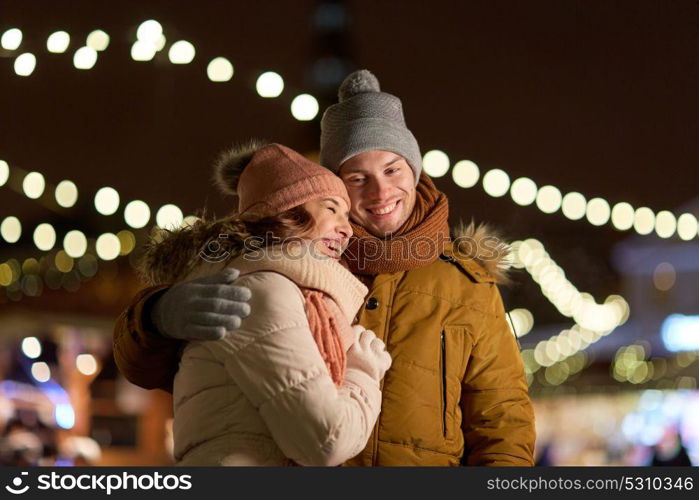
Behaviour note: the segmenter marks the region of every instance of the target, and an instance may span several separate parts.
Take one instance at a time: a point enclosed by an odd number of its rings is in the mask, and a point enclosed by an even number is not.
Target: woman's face
[[[305,203],[301,206],[311,215],[314,222],[313,228],[301,237],[311,241],[315,250],[321,254],[338,260],[345,249],[352,234],[352,230],[349,221],[349,208],[344,199],[334,196],[330,196],[325,198],[313,200]]]

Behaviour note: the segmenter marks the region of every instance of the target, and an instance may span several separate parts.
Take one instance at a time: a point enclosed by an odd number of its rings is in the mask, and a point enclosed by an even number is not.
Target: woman
[[[352,233],[348,220],[349,199],[343,182],[332,173],[282,145],[253,145],[226,153],[218,163],[216,179],[220,187],[239,198],[237,215],[214,222],[199,221],[194,226],[173,232],[148,248],[142,271],[150,283],[171,282],[214,274],[228,265],[242,272],[237,284],[249,287],[252,293],[251,314],[221,340],[189,342],[184,348],[174,386],[174,452],[178,465],[337,465],[359,453],[364,448],[380,410],[380,380],[392,362],[382,341],[359,325],[350,326],[368,290],[338,261]]]

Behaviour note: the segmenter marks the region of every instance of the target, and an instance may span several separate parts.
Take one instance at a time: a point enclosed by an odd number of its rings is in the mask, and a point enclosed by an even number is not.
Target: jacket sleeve
[[[484,322],[473,347],[462,384],[461,404],[463,417],[462,425],[466,449],[463,461],[466,465],[485,466],[533,466],[535,434],[534,412],[528,393],[523,363],[516,340],[507,323],[501,297],[496,285],[489,284],[493,291],[490,301],[490,314]]]
[[[336,387],[310,331],[301,292],[294,283],[282,275],[270,272],[257,272],[241,278],[252,291],[251,316],[243,320],[241,327],[219,342],[225,344],[226,352],[223,362],[228,372],[263,418],[275,441],[285,455],[299,464],[313,466],[331,466],[338,465],[361,452],[367,442],[380,410],[381,397],[379,382],[360,370],[348,369],[341,387]]]
[[[171,393],[174,376],[178,369],[179,357],[179,351],[182,341],[163,337],[151,326],[145,317],[148,313],[150,302],[168,288],[168,284],[144,289],[135,296],[132,302],[118,317],[113,331],[113,352],[116,363],[120,371],[131,383],[147,389],[162,389]]]

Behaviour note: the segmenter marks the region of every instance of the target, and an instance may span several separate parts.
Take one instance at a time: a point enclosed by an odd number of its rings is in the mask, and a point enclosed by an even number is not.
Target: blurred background
[[[111,339],[114,320],[142,285],[132,269],[152,228],[185,224],[203,212],[224,216],[233,207],[215,191],[210,179],[212,159],[232,142],[263,136],[317,158],[321,112],[335,101],[338,84],[352,69],[368,68],[379,77],[383,89],[402,98],[407,121],[422,147],[425,169],[450,199],[451,222],[488,222],[513,243],[514,285],[501,289],[514,334],[519,337],[537,417],[537,460],[541,465],[699,464],[699,239],[699,139],[699,4],[694,1],[409,1],[311,0],[277,1],[23,2],[2,0],[0,10],[0,464],[158,465],[171,463],[171,397],[166,392],[141,390],[121,378],[112,358]]]

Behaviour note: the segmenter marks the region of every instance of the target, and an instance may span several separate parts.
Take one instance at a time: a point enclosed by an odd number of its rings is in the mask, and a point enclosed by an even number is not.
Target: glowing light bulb
[[[68,208],[74,206],[78,197],[78,190],[76,185],[72,182],[68,180],[62,180],[57,186],[55,190],[55,197],[58,204],[64,208]]]
[[[0,45],[3,49],[8,50],[16,50],[20,45],[22,41],[23,36],[22,31],[16,28],[5,31],[0,39]]]
[[[561,206],[562,202],[562,198],[560,190],[554,186],[550,185],[545,185],[538,190],[536,201],[537,207],[543,212],[549,214],[555,213]]]
[[[234,76],[234,68],[230,61],[223,57],[217,57],[210,62],[207,67],[207,77],[213,82],[227,82]]]
[[[309,121],[314,119],[317,115],[319,111],[319,104],[315,97],[314,97],[309,94],[301,94],[294,98],[291,104],[291,113],[294,118],[300,121]]]
[[[36,58],[33,54],[29,53],[24,53],[17,57],[14,63],[14,67],[15,73],[19,76],[28,76],[32,74],[36,66]]]
[[[124,211],[124,217],[127,224],[131,227],[136,229],[145,227],[148,223],[150,219],[150,210],[147,204],[140,200],[134,200],[127,204]]]
[[[38,199],[43,194],[45,187],[45,182],[44,178],[42,174],[38,172],[29,172],[23,180],[23,190],[25,194],[28,198],[34,199]]]
[[[52,53],[64,53],[67,49],[70,43],[70,36],[67,32],[63,31],[58,31],[53,33],[48,37],[47,42],[47,50]]]
[[[51,250],[55,244],[56,240],[56,233],[53,227],[47,223],[42,223],[36,227],[33,235],[33,239],[36,246],[39,250],[46,251]]]
[[[163,34],[163,29],[161,24],[155,20],[151,19],[141,23],[137,30],[137,39],[141,41],[148,42],[155,44]]]
[[[258,77],[256,84],[256,90],[261,97],[268,98],[276,98],[283,92],[284,86],[283,78],[275,72],[270,71],[262,74]]]
[[[448,156],[443,151],[437,150],[431,150],[426,153],[423,158],[423,168],[428,175],[435,178],[442,177],[449,171],[450,163]]]
[[[480,176],[479,168],[475,162],[468,160],[461,160],[455,164],[452,170],[452,178],[456,185],[463,188],[471,188],[477,184]]]
[[[180,227],[184,218],[181,209],[173,204],[168,204],[161,207],[156,214],[156,222],[159,227],[172,229]]]
[[[589,222],[595,226],[601,226],[605,224],[609,221],[611,211],[608,202],[602,198],[593,198],[587,203],[586,215]]]
[[[13,216],[9,216],[4,219],[0,225],[0,234],[4,240],[10,243],[14,243],[18,241],[21,236],[21,230],[22,232],[21,224],[18,218]]]
[[[507,193],[510,187],[510,180],[507,173],[500,169],[492,169],[485,173],[482,181],[485,192],[492,197],[502,197]]]
[[[67,233],[64,238],[63,245],[65,251],[67,255],[73,258],[78,258],[83,256],[87,249],[87,240],[84,234],[78,230],[72,230]]]
[[[102,30],[93,30],[88,36],[86,40],[86,46],[96,51],[104,51],[108,47],[110,42],[110,38],[108,34]]]
[[[170,48],[168,54],[171,63],[176,64],[189,64],[194,59],[196,51],[193,45],[189,41],[181,40],[174,43]]]
[[[119,237],[111,233],[104,233],[97,238],[96,245],[96,251],[100,259],[107,261],[112,260],[118,257],[121,249]]]
[[[95,207],[98,212],[104,216],[113,214],[118,210],[120,199],[118,192],[114,188],[108,187],[103,187],[97,191],[94,200]]]
[[[534,181],[525,177],[515,179],[510,189],[510,193],[512,198],[515,203],[521,206],[527,206],[532,204],[536,200],[537,192],[537,187]]]
[[[80,47],[75,53],[73,59],[74,66],[78,69],[84,70],[88,70],[94,67],[97,60],[97,51],[90,47]]]

